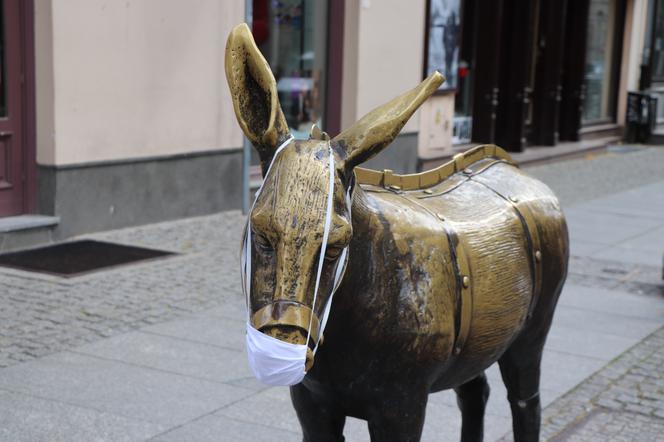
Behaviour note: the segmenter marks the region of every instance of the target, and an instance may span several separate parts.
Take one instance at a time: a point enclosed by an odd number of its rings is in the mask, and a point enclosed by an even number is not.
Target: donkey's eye
[[[339,257],[340,253],[341,255],[342,248],[334,247],[328,247],[326,250],[325,255],[325,259],[329,260],[333,260]]]
[[[261,235],[255,234],[254,237],[254,241],[257,248],[261,251],[265,252],[269,252],[273,250],[272,246],[268,239],[265,237]]]

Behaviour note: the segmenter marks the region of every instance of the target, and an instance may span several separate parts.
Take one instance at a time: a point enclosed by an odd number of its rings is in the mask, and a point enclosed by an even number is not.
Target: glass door
[[[616,88],[618,72],[616,68],[616,63],[620,58],[617,50],[620,46],[618,39],[623,34],[618,29],[617,13],[618,0],[590,0],[586,44],[586,57],[584,81],[585,87],[585,94],[583,105],[582,121],[584,125],[598,123],[612,122],[615,118]]]
[[[325,131],[325,107],[328,30],[328,2],[324,0],[283,0],[277,1],[253,0],[253,34],[259,48],[267,60],[275,76],[280,101],[284,114],[293,134],[297,138],[307,138],[312,125],[316,124]]]

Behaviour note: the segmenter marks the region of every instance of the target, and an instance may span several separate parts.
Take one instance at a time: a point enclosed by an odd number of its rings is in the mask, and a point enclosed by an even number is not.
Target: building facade
[[[648,31],[649,18],[661,0],[257,0],[125,0],[3,0],[0,60],[0,222],[31,214],[50,218],[49,239],[59,239],[82,233],[241,208],[243,138],[235,119],[223,71],[225,39],[234,25],[249,20],[257,42],[275,73],[282,107],[294,135],[305,138],[313,123],[334,135],[377,106],[419,83],[433,69],[441,70],[448,80],[408,123],[393,145],[368,165],[413,173],[425,159],[446,157],[470,144],[494,142],[514,151],[529,145],[548,145],[621,130],[627,89],[638,89],[642,66],[649,59],[653,82],[664,81],[659,72],[659,51],[644,43],[660,30]]]

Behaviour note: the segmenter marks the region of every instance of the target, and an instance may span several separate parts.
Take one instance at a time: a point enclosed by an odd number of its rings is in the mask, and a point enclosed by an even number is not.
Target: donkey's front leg
[[[402,396],[392,396],[381,398],[381,402],[376,410],[369,419],[368,424],[370,436],[372,442],[390,442],[394,441],[407,442],[415,442],[420,441],[422,432],[428,395],[426,393],[420,395],[413,392],[408,392]]]
[[[344,442],[343,430],[345,422],[345,416],[342,411],[326,402],[318,401],[312,396],[310,391],[305,388],[301,383],[290,387],[291,398],[303,431],[303,438],[304,442]]]

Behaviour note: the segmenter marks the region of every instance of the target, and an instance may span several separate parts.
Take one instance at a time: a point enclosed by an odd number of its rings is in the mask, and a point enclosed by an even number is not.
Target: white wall
[[[36,0],[38,163],[61,165],[168,155],[240,147],[242,140],[233,112],[223,68],[225,41],[231,28],[244,20],[244,0],[65,0]]]
[[[348,0],[346,6],[344,48],[343,102],[342,113],[342,128],[346,128],[355,121],[376,107],[382,105],[396,96],[416,86],[422,81],[424,41],[424,29],[426,5],[425,0]],[[411,119],[402,132],[416,132],[418,128],[419,111]]]
[[[647,25],[648,18],[648,0],[628,0],[626,9],[625,26],[623,41],[622,60],[620,74],[620,83],[618,92],[617,124],[625,125],[625,119],[627,96],[628,91],[638,91],[640,73],[640,69]]]

